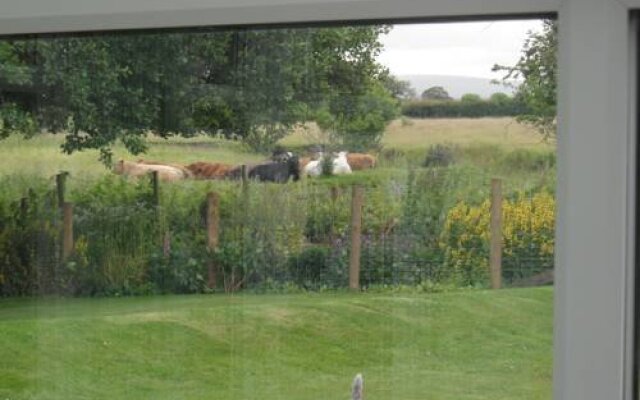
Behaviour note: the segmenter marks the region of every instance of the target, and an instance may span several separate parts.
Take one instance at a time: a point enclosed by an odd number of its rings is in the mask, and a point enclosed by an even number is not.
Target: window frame
[[[307,23],[328,23],[342,21],[457,20],[558,15],[560,25],[558,166],[554,343],[554,398],[582,400],[634,399],[634,298],[636,191],[636,62],[636,27],[631,16],[632,9],[640,9],[640,0],[217,0],[134,0],[107,2],[99,0],[4,0],[0,6],[0,35],[162,28]]]

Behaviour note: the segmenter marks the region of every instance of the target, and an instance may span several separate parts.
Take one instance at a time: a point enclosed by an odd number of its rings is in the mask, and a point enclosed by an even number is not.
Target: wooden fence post
[[[502,204],[503,200],[502,193],[502,182],[498,179],[492,179],[491,184],[491,206],[490,229],[490,277],[492,289],[500,289],[502,285],[502,254],[503,246],[502,223]]]
[[[352,189],[352,207],[351,230],[351,248],[350,259],[349,282],[349,288],[352,290],[360,290],[360,268],[361,246],[361,232],[362,210],[364,195],[364,191],[362,186],[354,185]]]
[[[336,186],[332,186],[330,189],[330,193],[332,204],[334,204],[337,200],[339,196],[339,192],[337,187]]]
[[[330,191],[331,209],[332,215],[335,215],[336,207],[336,203],[338,199],[339,194],[338,189],[336,186],[331,186]],[[329,226],[329,242],[330,242],[332,246],[335,242],[336,236],[334,223],[332,222]]]
[[[61,171],[60,173],[56,175],[56,186],[58,203],[58,207],[62,208],[66,200],[65,198],[66,190],[66,180],[69,173],[65,171]]]
[[[247,164],[242,164],[242,166],[240,170],[242,175],[241,177],[242,179],[242,189],[243,191],[247,189],[247,185],[249,184],[249,168],[245,165]]]
[[[159,172],[157,171],[152,171],[151,173],[152,197],[154,207],[159,207],[160,203],[159,184]]]
[[[171,254],[171,235],[169,231],[165,231],[163,237],[163,257],[165,258],[169,258]]]
[[[29,207],[29,198],[27,197],[22,197],[20,201],[20,216],[21,222],[25,227],[27,222],[26,223]]]
[[[220,199],[218,193],[212,192],[207,194],[207,212],[206,216],[207,234],[207,247],[210,252],[214,252],[217,247],[219,242],[219,207]],[[216,262],[210,259],[208,267],[208,287],[214,290],[217,286],[217,276],[218,274]]]
[[[66,202],[62,204],[63,216],[63,247],[62,258],[64,262],[72,255],[74,247],[73,220],[73,204]]]

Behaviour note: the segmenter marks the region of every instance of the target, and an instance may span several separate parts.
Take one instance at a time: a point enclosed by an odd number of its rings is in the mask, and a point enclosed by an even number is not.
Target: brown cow
[[[222,163],[218,163],[196,162],[185,167],[198,179],[223,179],[227,174],[230,171],[234,168],[234,166]]]
[[[362,170],[374,168],[376,164],[376,158],[368,154],[356,153],[347,153],[347,161],[352,170],[356,171],[357,170]]]

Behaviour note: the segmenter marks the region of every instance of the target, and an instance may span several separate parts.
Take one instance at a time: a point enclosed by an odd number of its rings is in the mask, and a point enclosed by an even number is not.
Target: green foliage
[[[46,191],[42,186],[36,189],[32,189],[21,199],[13,201],[7,198],[0,199],[0,264],[0,296],[42,295],[55,293],[57,286],[64,283],[63,271],[58,268],[60,257],[58,249],[60,244],[57,228],[56,202],[53,193]]]
[[[519,193],[506,200],[503,206],[503,228],[504,246],[502,272],[506,282],[515,282],[552,268],[554,251],[555,201],[548,193],[541,192],[529,197],[523,193]],[[488,279],[490,201],[485,200],[477,207],[461,201],[448,211],[440,245],[444,252],[445,262],[448,272],[457,283],[463,286],[474,286],[486,284]]]
[[[241,139],[254,150],[267,151],[297,124],[313,120],[317,110],[326,109],[337,124],[335,129],[349,141],[349,135],[359,136],[353,142],[361,143],[363,137],[380,135],[385,122],[391,118],[388,109],[393,102],[393,88],[382,88],[391,80],[375,59],[382,47],[378,36],[390,29],[385,26],[359,26],[338,28],[242,29],[214,32],[116,34],[0,42],[0,78],[16,89],[0,91],[0,138],[18,132],[29,134],[42,129],[65,133],[64,152],[69,153],[85,149],[99,149],[101,160],[108,164],[111,160],[113,143],[121,142],[133,155],[146,151],[145,139],[149,132],[164,138],[174,135],[189,137],[202,133]],[[351,108],[343,113],[342,106]]]
[[[488,100],[481,99],[478,95],[472,94],[465,95],[461,100],[431,100],[409,101],[402,103],[402,114],[409,117],[418,118],[472,118],[494,116],[518,116],[523,115],[528,112],[524,103],[518,98],[513,98],[501,93],[496,93]]]
[[[3,85],[20,86],[28,85],[31,81],[31,72],[26,64],[33,55],[33,46],[22,41],[7,41],[0,42],[0,81]]]
[[[299,254],[292,256],[289,260],[289,269],[291,277],[294,282],[302,287],[309,289],[315,289],[319,288],[325,283],[322,279],[328,270],[330,252],[328,248],[319,246],[313,246],[304,250]]]
[[[387,72],[381,76],[382,83],[388,92],[397,100],[408,100],[416,98],[416,92],[409,81],[402,80],[394,76]]]
[[[422,100],[452,100],[449,94],[443,87],[439,86],[435,86],[427,89],[423,92],[421,96]]]
[[[446,167],[454,163],[455,163],[455,148],[451,145],[441,144],[437,144],[429,147],[427,154],[423,163],[423,167]]]
[[[482,99],[478,94],[473,93],[470,93],[462,95],[460,101],[463,103],[468,103],[470,104],[479,103],[483,100]]]
[[[496,92],[491,95],[489,99],[491,102],[497,105],[507,105],[512,99],[510,96],[504,93],[500,92]]]
[[[503,155],[500,162],[505,169],[509,169],[523,171],[534,171],[543,172],[555,169],[556,165],[556,154],[553,152],[540,152],[523,149],[517,149]]]
[[[327,153],[323,155],[323,156],[320,160],[321,172],[322,176],[328,177],[333,175],[333,159],[334,155],[331,153]]]
[[[512,66],[495,65],[493,70],[506,72],[503,81],[524,80],[517,88],[517,97],[527,105],[528,112],[518,117],[520,121],[530,124],[538,129],[545,139],[555,136],[556,132],[557,75],[558,71],[557,59],[558,47],[558,26],[557,21],[545,19],[542,32],[529,32],[522,49],[520,58],[516,64]]]
[[[375,83],[362,93],[347,95],[337,92],[333,95],[329,107],[324,113],[320,113],[316,120],[320,128],[330,132],[330,136],[337,138],[344,148],[354,151],[364,151],[378,146],[387,126],[399,113],[398,103],[386,90],[380,83]]]
[[[35,135],[38,131],[37,123],[34,120],[31,114],[21,109],[15,103],[4,103],[0,102],[0,140],[14,134],[21,134],[27,137]]]

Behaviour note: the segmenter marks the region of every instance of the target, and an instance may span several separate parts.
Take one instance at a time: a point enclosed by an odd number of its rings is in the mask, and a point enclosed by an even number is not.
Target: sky
[[[543,22],[536,20],[516,21],[471,22],[459,23],[434,23],[402,25],[396,25],[390,33],[382,38],[385,48],[378,60],[397,76],[410,75],[448,75],[498,79],[504,74],[491,72],[493,64],[513,65],[518,59],[528,30],[541,31]]]

